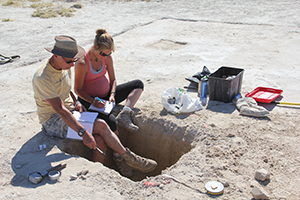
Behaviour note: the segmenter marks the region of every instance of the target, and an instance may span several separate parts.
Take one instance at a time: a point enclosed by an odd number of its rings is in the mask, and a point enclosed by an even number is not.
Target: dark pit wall
[[[158,165],[154,171],[147,173],[142,173],[134,170],[134,176],[129,179],[135,181],[139,181],[149,176],[155,176],[161,174],[162,170],[175,164],[179,160],[181,156],[188,152],[193,148],[191,145],[193,138],[196,133],[190,134],[183,128],[172,122],[160,119],[140,118],[134,121],[140,128],[136,133],[128,131],[121,127],[118,127],[119,135],[120,140],[124,146],[129,148],[133,152],[141,156],[155,160]],[[63,151],[72,155],[77,155],[85,158],[91,161],[92,151],[83,144],[82,141],[67,139],[57,141],[57,146]],[[117,171],[118,170],[113,160],[112,150],[107,146],[106,151],[107,156],[105,160],[104,165]]]
[[[121,127],[118,128],[119,133],[119,137],[123,145],[128,148],[135,153],[141,156],[155,160],[158,164],[155,170],[147,174],[136,171],[134,171],[134,176],[129,179],[136,181],[143,180],[147,176],[155,176],[161,174],[162,170],[166,169],[174,164],[179,160],[181,156],[188,152],[192,149],[191,143],[193,139],[192,136],[187,133],[184,128],[177,126],[176,124],[169,121],[165,121],[161,119],[140,118],[134,121],[140,128],[138,132],[136,133],[128,131]]]

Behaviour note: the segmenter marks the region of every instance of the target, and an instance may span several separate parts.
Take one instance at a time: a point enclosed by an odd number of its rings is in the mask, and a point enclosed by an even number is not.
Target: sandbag
[[[237,109],[239,110],[241,115],[244,115],[256,117],[268,117],[270,114],[268,110],[261,106],[258,106],[256,101],[251,97],[245,97],[237,100],[236,105]]]

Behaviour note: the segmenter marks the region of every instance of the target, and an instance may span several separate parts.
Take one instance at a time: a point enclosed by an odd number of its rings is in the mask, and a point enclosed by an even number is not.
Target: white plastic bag
[[[191,96],[185,91],[176,87],[172,86],[172,87],[168,89],[163,93],[161,97],[161,101],[166,110],[174,114],[188,113],[193,112],[197,110],[201,110],[202,106],[199,100],[195,98],[191,98]]]

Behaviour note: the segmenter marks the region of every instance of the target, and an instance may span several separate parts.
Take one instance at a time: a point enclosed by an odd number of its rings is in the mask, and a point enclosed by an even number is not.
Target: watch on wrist
[[[83,129],[79,130],[78,134],[80,137],[84,137],[83,136],[86,130],[84,127]]]

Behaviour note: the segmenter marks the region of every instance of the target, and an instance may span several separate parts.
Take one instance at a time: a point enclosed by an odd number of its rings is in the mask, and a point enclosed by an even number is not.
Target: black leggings
[[[135,89],[144,89],[144,85],[142,81],[137,79],[129,82],[118,85],[117,85],[116,89],[115,100],[115,104],[118,104],[126,99],[127,99],[128,95]],[[117,124],[115,116],[111,113],[108,115],[102,113],[98,113],[98,114],[97,118],[101,118],[102,119],[109,125],[110,128],[114,133],[117,129]],[[88,102],[79,97],[78,98],[78,99],[81,103],[88,111],[92,112],[96,112],[98,111],[88,110],[88,109],[91,104],[91,103]],[[109,100],[110,95],[110,91],[107,96],[104,98],[102,99]]]

